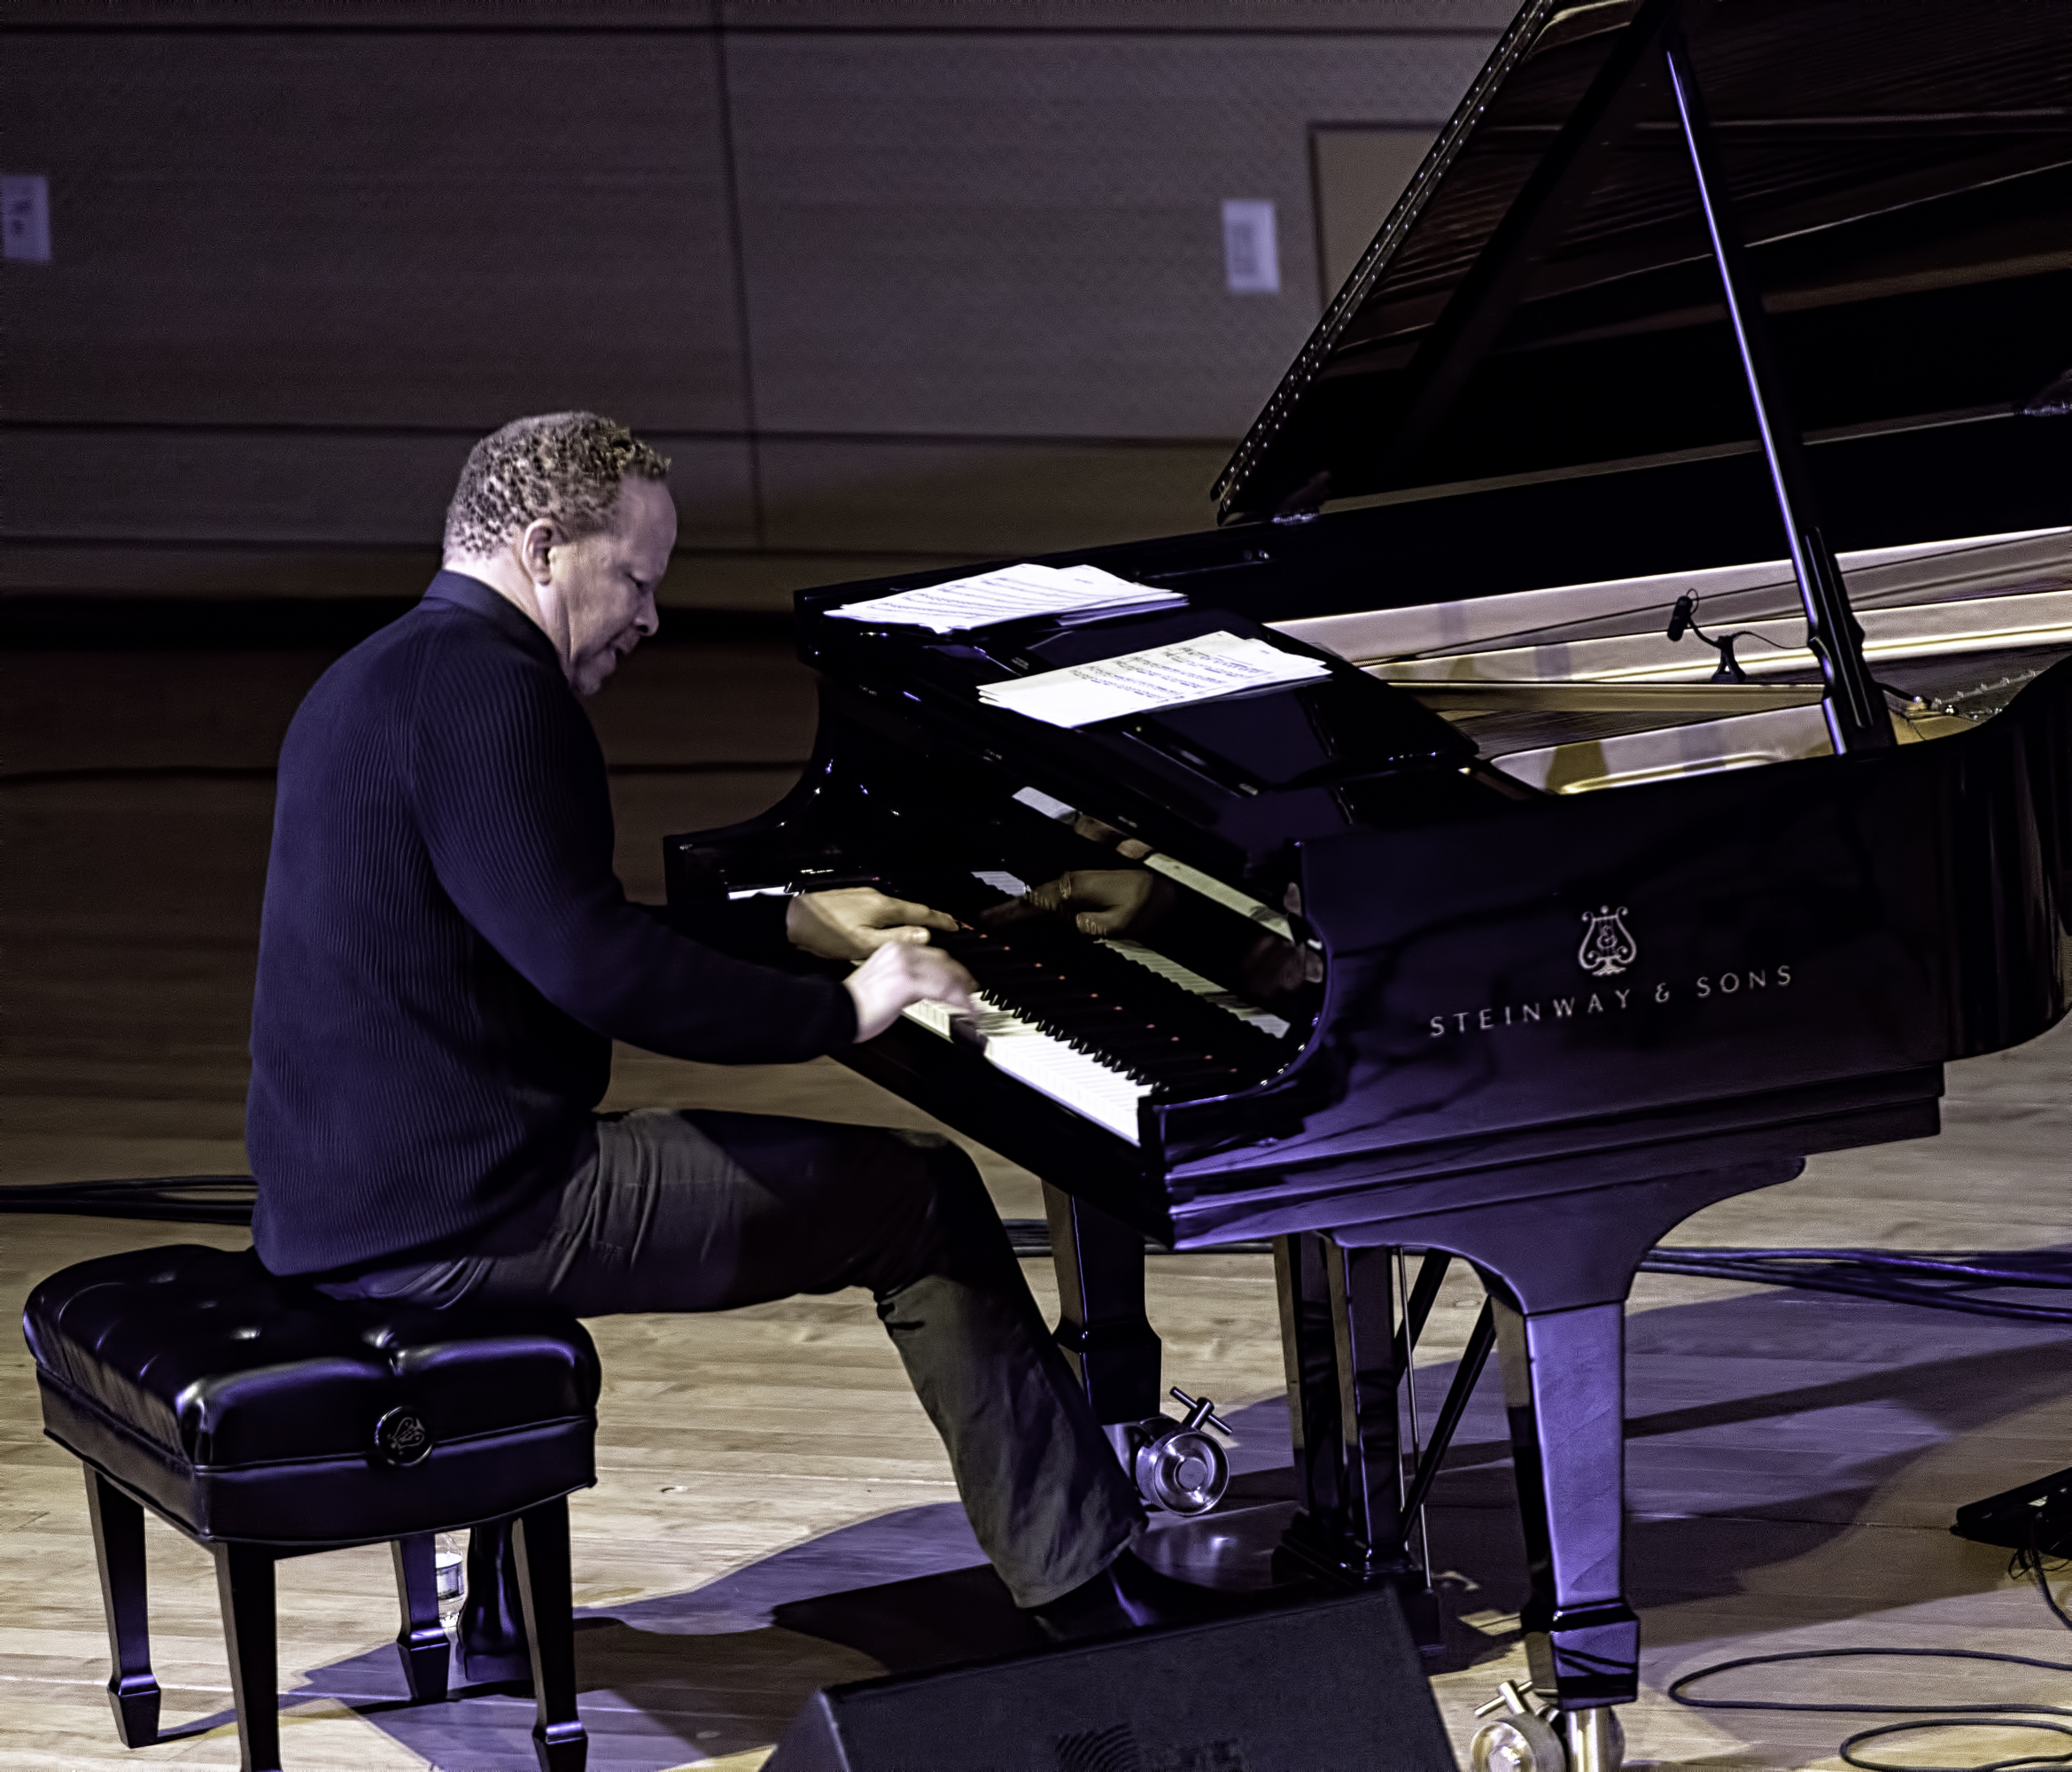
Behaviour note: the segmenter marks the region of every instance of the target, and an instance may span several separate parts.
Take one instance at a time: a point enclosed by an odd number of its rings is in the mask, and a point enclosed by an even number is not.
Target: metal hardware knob
[[[376,1424],[374,1434],[374,1456],[381,1462],[399,1469],[415,1465],[430,1455],[436,1442],[422,1418],[407,1409],[398,1407],[385,1412]]]
[[[1606,1706],[1562,1713],[1559,1721],[1570,1772],[1619,1772],[1624,1764],[1625,1736],[1616,1708]]]
[[[1625,1736],[1616,1708],[1607,1706],[1564,1713],[1526,1681],[1500,1683],[1498,1697],[1476,1708],[1478,1718],[1505,1712],[1478,1731],[1470,1745],[1472,1772],[1618,1772],[1624,1764]]]
[[[1548,1724],[1529,1714],[1509,1716],[1484,1725],[1475,1735],[1471,1745],[1471,1772],[1567,1772],[1567,1759],[1556,1733]]]
[[[1235,1443],[1238,1437],[1226,1423],[1214,1414],[1213,1401],[1205,1397],[1199,1400],[1191,1397],[1177,1386],[1169,1387],[1168,1395],[1188,1411],[1183,1425],[1188,1430],[1198,1430],[1205,1424],[1212,1427]]]
[[[1228,1463],[1222,1446],[1204,1429],[1209,1426],[1235,1440],[1228,1426],[1214,1414],[1212,1400],[1193,1398],[1175,1386],[1169,1394],[1189,1411],[1184,1420],[1176,1421],[1161,1414],[1131,1425],[1129,1432],[1133,1449],[1128,1463],[1141,1496],[1149,1505],[1187,1516],[1207,1512],[1221,1500],[1230,1482]]]
[[[1540,1698],[1530,1680],[1500,1683],[1498,1697],[1476,1708],[1478,1717],[1505,1712],[1477,1731],[1471,1744],[1471,1772],[1568,1772],[1568,1760],[1561,1738],[1553,1724],[1554,1711]]]

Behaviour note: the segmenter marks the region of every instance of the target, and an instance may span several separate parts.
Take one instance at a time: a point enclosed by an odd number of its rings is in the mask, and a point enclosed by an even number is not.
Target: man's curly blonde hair
[[[479,441],[469,453],[446,513],[444,542],[448,555],[478,558],[493,554],[513,536],[542,517],[555,521],[570,540],[611,529],[616,518],[622,482],[629,475],[655,483],[665,480],[670,462],[624,426],[596,414],[577,411],[530,416],[513,421]]]

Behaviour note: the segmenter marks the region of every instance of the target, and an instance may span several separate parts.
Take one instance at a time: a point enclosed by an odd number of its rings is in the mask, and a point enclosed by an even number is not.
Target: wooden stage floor
[[[1828,1767],[1857,1715],[1691,1712],[1661,1697],[1678,1674],[1729,1656],[1862,1644],[1974,1648],[2072,1662],[2072,1642],[1994,1551],[1946,1534],[1958,1504],[2072,1464],[2072,1332],[1804,1294],[1643,1276],[1632,1306],[1629,1408],[1630,1589],[1644,1610],[1646,1698],[1626,1713],[1631,1764],[1719,1769]],[[861,1294],[695,1318],[618,1317],[594,1325],[606,1363],[598,1486],[573,1501],[581,1694],[597,1772],[754,1766],[815,1686],[939,1658],[982,1635],[1003,1602],[963,1522],[943,1457]],[[325,659],[314,652],[19,653],[0,661],[1,770],[37,778],[0,785],[2,1179],[11,1183],[239,1170],[245,1020],[271,794],[264,773],[289,711]],[[152,1527],[155,1657],[176,1739],[133,1754],[116,1745],[102,1688],[108,1672],[81,1485],[74,1461],[40,1438],[27,1356],[9,1336],[0,1385],[0,1761],[17,1768],[236,1765],[213,1579],[202,1552]],[[1941,1139],[1816,1160],[1797,1183],[1712,1208],[1679,1232],[1687,1243],[2012,1249],[2072,1245],[2072,1033],[1953,1069]],[[635,896],[660,897],[657,835],[744,816],[773,799],[811,739],[811,685],[779,645],[737,641],[643,651],[595,706],[615,762],[687,768],[619,777],[622,869]],[[421,1711],[402,1706],[387,1558],[376,1550],[287,1563],[280,1579],[286,1763],[292,1768],[530,1768],[528,1701],[485,1692]],[[1288,1450],[1269,1261],[1234,1254],[1155,1259],[1150,1293],[1172,1380],[1216,1397],[1238,1426],[1246,1509],[1184,1554],[1243,1564],[1284,1517]],[[1464,1748],[1473,1706],[1518,1670],[1519,1553],[1493,1372],[1463,1430],[1430,1517],[1452,1633],[1439,1702]],[[623,1053],[609,1104],[722,1105],[919,1125],[920,1116],[833,1064],[726,1071]],[[1719,1689],[1725,1695],[1843,1701],[2066,1702],[2072,1680],[2043,1671],[1917,1662],[1822,1663]],[[127,1247],[244,1238],[179,1225],[15,1215],[0,1220],[6,1297],[72,1261]],[[1428,1419],[1478,1301],[1454,1285],[1419,1354]],[[1984,1729],[1890,1756],[1948,1766],[2036,1746]],[[1039,1212],[1033,1178],[981,1153],[1007,1216]]]

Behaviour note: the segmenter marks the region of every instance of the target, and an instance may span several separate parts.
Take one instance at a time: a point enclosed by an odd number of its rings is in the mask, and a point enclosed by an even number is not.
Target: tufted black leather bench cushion
[[[333,1300],[310,1287],[268,1276],[252,1253],[175,1246],[116,1255],[73,1266],[38,1286],[25,1307],[24,1332],[37,1364],[47,1434],[206,1542],[229,1540],[286,1548],[367,1543],[508,1517],[594,1481],[594,1442],[601,1366],[586,1331],[554,1311],[454,1310]]]

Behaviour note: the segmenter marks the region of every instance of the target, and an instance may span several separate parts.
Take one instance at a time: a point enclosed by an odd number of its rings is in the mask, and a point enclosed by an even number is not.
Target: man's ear
[[[541,518],[532,523],[516,538],[515,548],[522,568],[535,585],[545,586],[551,577],[550,551],[565,540],[557,525],[550,519]]]

